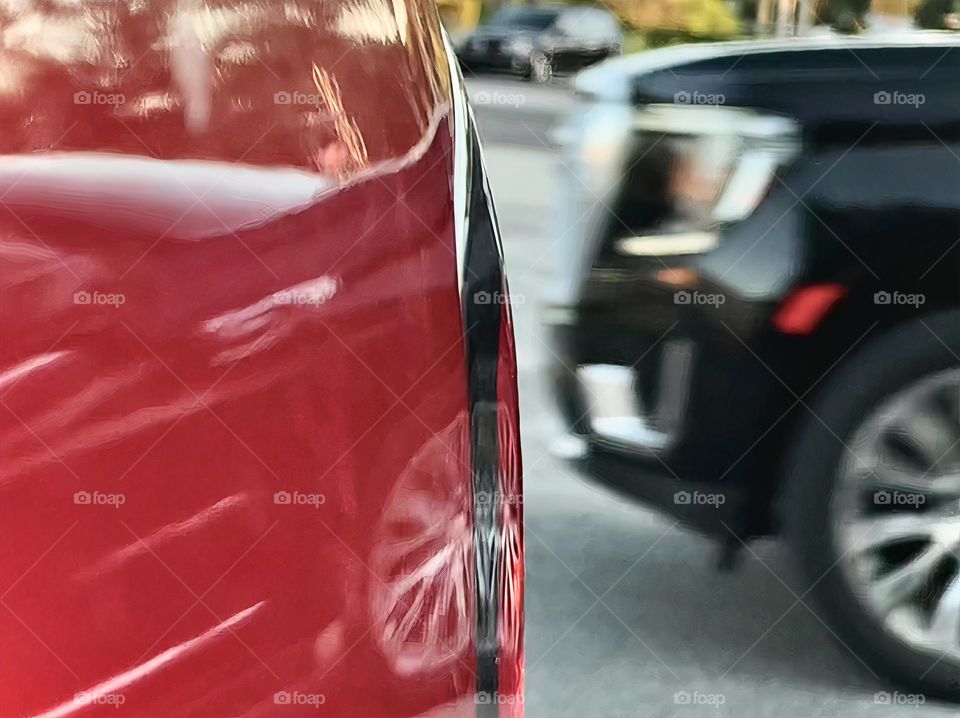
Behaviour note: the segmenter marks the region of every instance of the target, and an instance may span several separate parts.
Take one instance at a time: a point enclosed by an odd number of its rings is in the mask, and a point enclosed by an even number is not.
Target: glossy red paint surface
[[[0,191],[0,716],[475,716],[476,617],[466,353],[458,284],[453,193],[456,181],[450,72],[432,2],[401,3],[104,3],[37,7],[1,18]],[[501,572],[501,716],[522,713],[522,546],[517,401],[511,325],[504,313],[499,371],[501,484],[505,497],[501,531],[509,547]]]
[[[501,546],[505,556],[501,563],[499,643],[500,647],[499,693],[503,701],[500,707],[500,718],[523,718],[524,665],[523,642],[524,616],[524,553],[522,473],[519,430],[519,404],[516,367],[516,349],[510,305],[505,303],[502,310],[501,336],[498,381],[499,413],[498,432],[501,451]]]

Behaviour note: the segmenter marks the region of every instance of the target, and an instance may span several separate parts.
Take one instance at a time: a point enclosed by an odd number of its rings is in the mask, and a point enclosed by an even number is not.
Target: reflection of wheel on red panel
[[[447,430],[426,442],[411,460],[388,500],[378,527],[378,540],[371,556],[371,568],[379,579],[372,582],[370,607],[373,638],[394,671],[401,676],[433,673],[463,658],[474,636],[474,572],[470,515],[472,499],[468,468],[463,465],[465,428],[457,421]]]

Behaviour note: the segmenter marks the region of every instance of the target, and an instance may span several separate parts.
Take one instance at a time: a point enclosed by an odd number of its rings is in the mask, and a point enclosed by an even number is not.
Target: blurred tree
[[[452,34],[469,30],[476,26],[480,18],[484,3],[480,0],[437,0],[439,13],[444,26]]]
[[[728,39],[737,35],[741,29],[733,3],[728,0],[599,0],[549,0],[555,2],[605,7],[619,17],[629,31],[644,36],[644,45],[658,45],[682,42]],[[453,33],[470,29],[480,21],[506,4],[533,1],[529,0],[437,0],[444,25]],[[760,0],[742,0],[749,3]]]
[[[605,7],[615,13],[627,28],[626,47],[632,49],[678,43],[729,39],[745,34],[768,34],[777,28],[789,34],[804,33],[811,24],[827,25],[842,32],[856,33],[867,27],[869,14],[893,18],[914,18],[922,28],[960,29],[960,0],[829,0],[546,0],[552,2]],[[537,0],[437,0],[444,23],[452,32],[470,30],[482,18],[511,3],[532,2]]]
[[[608,0],[603,4],[617,14],[628,27],[645,34],[649,45],[656,46],[675,42],[730,39],[739,33],[740,25],[733,7],[723,0]]]
[[[943,20],[956,4],[956,0],[817,0],[814,9],[814,19],[816,23],[832,27],[840,32],[855,33],[863,30],[870,26],[871,22],[892,27],[901,23],[908,24],[911,19],[922,28],[943,29],[950,26]]]
[[[871,0],[819,0],[815,7],[815,22],[829,26],[841,32],[851,34],[858,33],[866,27],[866,14],[871,8]]]
[[[956,0],[923,0],[916,9],[914,16],[917,24],[924,29],[946,29],[955,30],[960,29],[960,9]]]

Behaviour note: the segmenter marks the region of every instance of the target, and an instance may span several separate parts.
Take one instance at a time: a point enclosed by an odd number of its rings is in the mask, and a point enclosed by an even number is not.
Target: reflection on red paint
[[[0,457],[0,714],[64,716],[475,716],[476,653],[465,347],[455,258],[450,75],[432,2],[325,4],[269,1],[226,6],[195,3],[85,4],[5,15],[0,56],[6,74],[0,86]],[[503,518],[512,557],[505,576],[502,686],[520,694],[522,584],[519,512]],[[504,485],[519,492],[515,368],[505,354],[500,387]],[[512,353],[512,328],[506,326],[500,349]]]

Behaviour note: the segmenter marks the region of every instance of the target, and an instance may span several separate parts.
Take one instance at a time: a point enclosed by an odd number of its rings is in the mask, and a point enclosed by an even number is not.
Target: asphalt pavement
[[[527,592],[526,602],[527,714],[530,718],[668,718],[672,717],[801,718],[882,718],[958,716],[959,708],[929,701],[923,705],[881,683],[851,650],[833,637],[810,602],[793,593],[786,557],[774,541],[753,544],[732,574],[716,571],[716,546],[665,518],[589,484],[548,453],[548,447],[564,430],[552,406],[542,369],[551,351],[538,318],[538,300],[551,280],[559,230],[553,226],[555,192],[567,171],[551,143],[551,131],[573,104],[566,84],[543,88],[517,79],[480,77],[467,80],[484,147],[502,232],[517,335],[525,493]]]

